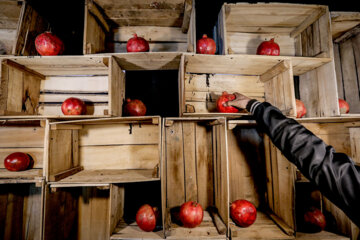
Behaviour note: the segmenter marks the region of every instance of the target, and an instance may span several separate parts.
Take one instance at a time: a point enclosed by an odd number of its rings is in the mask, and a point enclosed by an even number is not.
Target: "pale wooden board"
[[[292,57],[291,60],[293,67],[293,74],[296,76],[306,73],[319,67],[327,63],[331,62],[331,59],[329,58],[319,58],[301,57]]]
[[[352,113],[356,113],[360,112],[360,108],[359,103],[360,100],[358,92],[359,92],[358,79],[356,65],[355,55],[353,46],[351,38],[345,42],[340,44],[340,52],[342,72],[343,77],[344,91],[346,100],[349,104]]]
[[[1,168],[0,169],[0,179],[9,179],[13,178],[20,179],[34,179],[40,177],[42,177],[43,173],[41,172],[44,170],[36,168],[23,171],[13,172],[15,171],[8,171],[7,169]]]
[[[338,94],[339,98],[344,99],[344,95],[343,80],[342,74],[340,54],[339,45],[334,43],[334,59],[336,75],[337,82],[337,86]]]
[[[260,177],[262,172],[266,169],[261,167],[254,169],[254,165],[260,165],[261,157],[256,150],[259,150],[261,138],[260,138],[255,129],[234,129],[227,132],[228,140],[229,175],[230,203],[238,199],[245,199],[253,203],[258,208],[261,199],[260,197],[264,192],[264,186],[260,186],[261,181],[265,184],[265,176],[262,180]],[[249,145],[249,140],[253,144]]]
[[[185,196],[184,169],[184,163],[183,156],[184,152],[183,145],[183,134],[182,126],[181,122],[174,122],[174,124],[170,127],[165,128],[164,145],[165,143],[165,157],[166,181],[166,205],[167,209],[179,206],[184,203]]]
[[[15,44],[16,30],[12,29],[1,29],[0,27],[0,55],[10,55],[12,51],[14,44]],[[1,19],[0,21],[1,23]]]
[[[267,215],[257,210],[257,218],[253,225],[246,228],[238,227],[235,223],[231,221],[230,223],[231,239],[251,240],[252,239],[275,239],[279,240],[284,239],[295,239],[294,236],[289,236],[284,233]]]
[[[103,52],[105,49],[105,40],[106,34],[103,29],[101,25],[100,26],[97,20],[98,20],[94,15],[90,13],[86,6],[85,7],[84,33],[83,52],[85,54],[90,54]]]
[[[79,151],[80,165],[83,166],[85,170],[114,169],[154,169],[156,165],[160,163],[160,156],[159,149],[157,143],[152,145],[125,145],[103,146],[92,146],[80,147]]]
[[[149,43],[149,52],[186,52],[189,44],[180,42],[181,43],[173,42],[166,42],[162,43],[160,42],[158,43]],[[113,42],[115,43],[111,43],[110,51],[116,53],[126,53],[127,51],[127,43],[121,43]]]
[[[123,183],[138,182],[155,181],[160,179],[154,175],[154,170],[150,169],[149,170],[145,169],[127,169],[123,170],[101,169],[96,170],[84,170],[77,173],[68,177],[57,182],[62,183],[71,183],[73,184],[78,183],[80,187],[82,183]]]
[[[153,52],[149,53],[133,53],[115,54],[113,55],[123,70],[178,70],[180,65],[181,53],[176,53],[166,52],[168,53],[160,52]]]
[[[118,223],[123,217],[124,213],[125,197],[125,188],[126,187],[113,184],[111,184],[110,187],[110,217],[109,221],[110,227],[110,233],[113,233]]]
[[[0,160],[4,160],[6,157],[12,153],[17,152],[22,152],[30,155],[32,158],[34,162],[33,168],[43,168],[43,162],[44,148],[42,147],[40,148],[0,148]],[[4,161],[0,161],[0,168],[4,168]]]
[[[96,0],[96,3],[100,5],[104,10],[109,9],[117,8],[118,9],[171,9],[183,9],[184,5],[184,0],[165,0],[157,4],[154,4],[152,0],[133,0],[130,2],[126,0]]]
[[[214,204],[213,194],[214,188],[213,163],[212,138],[211,132],[204,126],[196,124],[195,134],[196,138],[196,170],[197,176],[196,174],[198,197],[198,202],[203,206],[213,206]]]
[[[140,26],[127,26],[125,27],[113,28],[113,41],[118,42],[127,42],[131,38],[132,38],[135,33],[140,37],[144,38],[150,42],[180,42],[187,43],[187,34],[182,32],[181,28],[167,27],[145,26],[146,27]]]
[[[239,3],[237,4],[226,4],[226,22],[228,31],[236,31],[237,27],[247,26],[246,27],[252,26],[261,27],[287,27],[289,28],[298,26],[314,11],[319,7],[315,5],[276,4],[245,4]]]
[[[299,240],[338,240],[349,240],[350,238],[333,233],[325,231],[322,231],[318,233],[307,233],[297,232],[296,235],[296,239]]]
[[[294,38],[292,38],[288,35],[284,34],[262,34],[250,33],[232,32],[228,32],[226,37],[227,39],[227,45],[231,52],[235,54],[256,54],[258,46],[265,40],[270,40],[271,38],[275,38],[274,41],[279,45],[280,49],[280,55],[285,56],[295,56],[295,49]]]
[[[344,33],[350,30],[357,25],[360,24],[360,13],[358,12],[331,12],[332,35],[333,40],[334,39],[340,36]]]
[[[112,145],[125,144],[159,144],[159,131],[158,126],[150,124],[143,124],[120,124],[88,125],[84,125],[80,132],[80,137],[79,142],[80,146]]]
[[[59,173],[77,166],[75,161],[73,161],[72,156],[72,130],[50,130],[50,134],[49,153],[48,174],[51,175]]]
[[[110,238],[111,240],[130,239],[163,239],[163,231],[146,232],[140,229],[136,223],[137,222],[135,222],[128,224],[122,219],[121,218]]]
[[[110,63],[110,67],[109,88],[109,107],[110,109],[109,114],[115,116],[121,116],[122,114],[123,103],[125,100],[125,74],[120,67],[118,63],[113,56],[112,58],[111,56]]]
[[[45,103],[61,103],[65,101],[68,98],[72,97],[81,99],[85,102],[93,102],[97,103],[102,102],[102,103],[110,101],[109,100],[108,94],[83,94],[73,93],[69,94],[57,93],[50,94],[46,93],[47,94],[40,94],[40,96],[39,100],[40,104]]]
[[[103,117],[104,115],[108,115],[108,113],[109,107],[107,103],[87,103],[86,106],[86,114],[81,116],[83,116],[83,118],[87,118],[87,116],[91,116],[89,117],[96,116]],[[40,115],[53,117],[56,116],[61,116],[66,117],[62,112],[61,108],[61,104],[41,104],[38,109],[38,112]]]
[[[102,76],[50,76],[46,77],[46,79],[41,81],[40,87],[40,91],[45,92],[72,93],[107,93],[109,88],[108,83],[108,75]]]
[[[202,223],[197,227],[195,228],[187,228],[180,226],[175,223],[171,223],[171,225],[168,234],[167,233],[166,239],[216,239],[226,239],[226,235],[219,235],[217,230],[208,211],[204,211],[204,215]]]
[[[103,61],[108,61],[108,57],[104,56],[94,56],[90,57],[86,56],[42,56],[40,57],[34,57],[30,58],[26,57],[15,57],[10,59],[17,63],[25,66],[44,75],[49,76],[58,76],[81,75],[108,75],[108,68]]]
[[[109,191],[106,191],[95,188],[82,188],[82,193],[78,200],[78,234],[77,239],[81,240],[94,239],[108,239],[110,235],[108,223],[109,213],[110,212],[109,205]]]
[[[0,127],[0,148],[44,148],[44,138],[45,134],[44,132],[44,128],[40,127]]]

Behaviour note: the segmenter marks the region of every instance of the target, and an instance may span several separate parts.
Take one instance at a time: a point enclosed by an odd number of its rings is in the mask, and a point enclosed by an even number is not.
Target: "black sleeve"
[[[248,104],[247,110],[252,112],[261,130],[268,135],[276,147],[280,149],[286,158],[297,166],[297,167],[311,182],[315,183],[321,192],[330,200],[347,214],[350,219],[360,228],[360,167],[355,165],[351,158],[343,153],[337,153],[333,147],[326,144],[320,139],[296,121],[286,117],[275,107],[266,102],[262,103],[254,102]]]

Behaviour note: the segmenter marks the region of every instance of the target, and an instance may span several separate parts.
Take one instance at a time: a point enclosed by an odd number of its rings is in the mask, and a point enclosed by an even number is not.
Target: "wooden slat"
[[[105,49],[105,33],[102,27],[97,22],[95,17],[90,12],[86,6],[85,7],[84,34],[83,49],[83,53],[86,54],[100,53],[104,51]]]
[[[270,80],[276,76],[286,71],[290,68],[290,62],[286,61],[282,61],[274,67],[270,69],[266,72],[261,75],[260,77],[260,81],[265,82]]]
[[[297,240],[335,240],[349,240],[349,238],[344,236],[326,231],[322,231],[318,233],[309,233],[297,232],[296,237]]]
[[[197,167],[196,150],[196,146],[195,123],[191,122],[183,122],[182,125],[183,130],[184,152],[184,169],[186,169],[185,173],[185,201],[198,201],[198,197],[197,174]]]
[[[2,61],[2,64],[4,64],[13,68],[17,69],[17,70],[34,76],[42,80],[46,79],[44,75],[40,73],[15,62],[9,59],[6,59]]]
[[[147,124],[109,124],[107,125],[84,125],[83,129],[81,130],[79,135],[80,137],[79,142],[80,146],[112,145],[127,144],[159,144],[159,133],[158,127],[153,125]]]
[[[111,57],[110,63],[109,74],[109,114],[113,116],[122,116],[122,106],[123,102],[125,99],[125,75],[124,73],[118,64],[114,57]]]
[[[149,43],[149,52],[186,52],[188,47],[188,45],[187,43],[179,42],[160,42],[156,43]],[[113,48],[112,52],[119,53],[125,53],[127,52],[126,47],[127,43],[115,43],[117,42],[113,43]]]
[[[165,146],[166,150],[165,154],[166,163],[166,181],[167,185],[166,190],[166,205],[168,209],[179,206],[184,203],[185,197],[184,169],[184,165],[183,156],[184,158],[182,126],[181,122],[175,122],[172,126],[165,129]]]
[[[120,186],[112,184],[110,187],[110,220],[109,218],[110,224],[109,222],[110,230],[110,235],[114,232],[117,225],[120,220],[123,216],[124,215],[125,195],[125,190],[123,186]]]
[[[13,47],[15,43],[16,35],[16,30],[12,29],[3,29],[0,27],[0,55],[10,55],[12,52]],[[1,19],[0,21],[0,25],[1,25]]]
[[[243,228],[236,226],[234,222],[230,222],[231,236],[232,239],[280,239],[278,240],[287,239],[295,239],[295,237],[286,235],[273,221],[271,221],[267,215],[259,211],[257,213],[257,218],[254,224],[247,228]]]
[[[182,42],[187,43],[187,35],[182,32],[180,28],[167,27],[145,26],[125,26],[113,29],[114,41],[119,42],[127,42],[131,38],[132,38],[134,33],[150,42]]]
[[[137,182],[158,181],[159,177],[155,175],[153,169],[127,169],[123,170],[101,169],[99,170],[84,170],[67,177],[63,179],[59,180],[59,183],[66,184],[72,184],[72,186],[82,186],[86,183],[128,183]]]
[[[332,38],[335,39],[340,36],[344,33],[347,32],[356,26],[360,23],[360,13],[358,12],[331,12],[332,35]]]
[[[185,6],[183,19],[182,26],[182,32],[186,33],[188,31],[190,23],[191,16],[193,5],[193,1],[191,0],[186,0],[185,2]]]
[[[334,44],[334,59],[336,75],[337,82],[337,86],[338,94],[339,98],[344,99],[344,93],[343,82],[342,69],[340,55],[339,44]]]
[[[81,115],[82,118],[86,118],[94,116],[100,117],[104,117],[104,115],[109,115],[109,107],[107,103],[94,103],[88,102],[88,104],[86,104],[86,115]],[[61,110],[61,104],[42,104],[39,106],[38,113],[41,115],[53,117],[63,116],[64,118],[64,115]]]
[[[100,22],[107,32],[111,31],[110,30],[110,28],[104,16],[96,5],[91,2],[88,2],[87,6],[90,13],[94,15],[99,22],[100,20]]]
[[[40,169],[36,168],[18,172],[10,171],[9,171],[6,169],[1,168],[0,171],[0,181],[1,183],[3,179],[10,179],[14,178],[19,179],[25,179],[29,180],[39,178],[41,178],[43,175],[42,169]]]
[[[3,29],[8,29],[13,28],[11,29],[16,29],[18,21],[20,16],[22,4],[18,4],[18,2],[14,1],[1,1],[0,4],[0,28]]]
[[[87,93],[85,92],[92,93],[107,93],[109,89],[108,82],[108,76],[48,76],[45,81],[41,81],[40,88],[42,92],[67,93]]]
[[[213,163],[212,140],[211,132],[204,126],[196,124],[195,128],[196,144],[196,169],[197,193],[198,201],[203,207],[208,206],[213,206],[214,204],[213,194],[214,188]]]
[[[137,222],[134,222],[129,224],[123,219],[121,219],[118,223],[113,233],[110,238],[112,240],[133,239],[162,239],[164,238],[162,230],[158,231],[157,230],[150,232],[146,232],[140,229],[136,223]]]
[[[96,146],[80,147],[79,152],[80,163],[84,168],[86,170],[111,169],[153,169],[159,162],[159,152],[158,145],[120,145],[116,146]],[[106,159],[106,161],[99,161],[99,159]]]
[[[310,25],[319,19],[320,17],[326,13],[326,7],[319,7],[319,8],[315,10],[299,25],[290,33],[290,37],[295,37],[308,27]]]
[[[353,43],[351,39],[345,42],[340,44],[340,51],[341,67],[343,79],[343,84],[345,97],[344,97],[350,106],[351,112],[360,112],[360,108],[359,103],[360,99],[359,94],[359,88],[358,83],[359,79],[357,71],[357,65],[356,67],[357,62],[355,58],[355,54],[353,46],[357,45]],[[358,50],[356,54],[358,54]]]
[[[195,5],[195,1],[192,1],[192,7],[190,19],[188,32],[187,33],[187,41],[188,45],[187,52],[195,52],[196,50],[196,42],[197,44],[196,35],[196,14]]]
[[[226,37],[228,46],[234,54],[256,54],[258,46],[265,40],[270,40],[271,38],[275,38],[275,42],[280,46],[280,54],[283,56],[295,56],[294,39],[295,38],[291,38],[288,34],[272,33],[264,34],[266,33],[252,33],[232,32],[228,32]]]
[[[16,152],[15,148],[44,148],[44,128],[40,127],[0,127],[0,148],[13,148]]]

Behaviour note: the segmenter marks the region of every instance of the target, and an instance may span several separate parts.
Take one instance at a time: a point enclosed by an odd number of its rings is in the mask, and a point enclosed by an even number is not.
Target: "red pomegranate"
[[[134,33],[133,38],[130,38],[127,43],[127,52],[149,52],[149,45],[147,41],[143,38],[142,37],[138,37],[136,33],[135,35]]]
[[[136,99],[131,100],[129,97],[127,100],[126,98],[126,103],[124,109],[124,114],[128,116],[144,116],[146,113],[146,107],[144,103],[140,100]]]
[[[26,170],[29,166],[31,161],[30,156],[26,154],[21,152],[16,152],[7,156],[4,161],[4,165],[7,170],[12,171],[22,171]]]
[[[36,37],[35,42],[35,46],[38,53],[43,56],[52,56],[62,54],[64,50],[64,45],[63,43],[57,36],[50,32],[44,32]]]
[[[255,222],[257,214],[257,212],[255,207],[251,202],[241,199],[243,200],[237,200],[231,203],[230,210],[231,217],[236,224],[242,227],[247,227],[251,225]]]
[[[190,228],[194,228],[201,224],[201,223],[203,219],[203,210],[202,206],[198,203],[194,201],[189,201],[181,205],[179,216],[180,220],[182,223],[184,227]]]
[[[296,99],[296,112],[297,112],[296,116],[297,118],[301,118],[305,115],[307,111],[305,106],[303,102],[300,100]]]
[[[232,106],[224,106],[224,103],[234,100],[237,97],[233,94],[229,94],[225,91],[224,91],[221,96],[217,99],[217,104],[216,104],[218,112],[227,113],[238,113],[239,111],[238,109]]]
[[[66,99],[62,104],[61,109],[64,115],[81,115],[86,113],[86,107],[85,103],[81,100],[80,99],[71,97],[71,98]]]
[[[280,49],[279,45],[275,42],[274,43],[274,38],[273,38],[268,41],[264,41],[258,46],[257,51],[257,55],[268,55],[279,56],[280,54]]]
[[[314,207],[311,207],[304,215],[304,221],[306,229],[310,231],[320,231],[325,229],[326,225],[326,221],[325,217],[322,212],[318,209]]]
[[[206,34],[203,34],[203,37],[197,41],[197,53],[204,54],[215,54],[216,50],[216,45],[214,40],[210,38],[208,38]]]
[[[157,220],[159,217],[159,212],[157,208],[156,207],[152,207],[148,204],[143,204],[138,210],[136,216],[136,221],[138,225],[143,231],[150,232],[154,230],[156,226]]]
[[[341,99],[339,99],[339,103],[340,113],[343,114],[349,113],[349,105],[345,100]]]

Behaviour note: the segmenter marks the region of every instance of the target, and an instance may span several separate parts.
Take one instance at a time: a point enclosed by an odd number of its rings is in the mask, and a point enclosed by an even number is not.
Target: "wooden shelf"
[[[161,230],[156,231],[152,232],[146,232],[142,230],[138,227],[137,223],[135,222],[128,224],[123,220],[125,219],[121,219],[119,222],[110,238],[111,239],[113,240],[118,239],[164,239],[163,236],[163,231]]]
[[[105,169],[103,170],[84,170],[58,181],[58,183],[80,183],[79,187],[83,183],[126,183],[137,182],[156,181],[161,179],[154,176],[154,170],[143,169],[119,170],[109,170]]]
[[[284,233],[266,214],[259,211],[257,213],[257,218],[254,224],[246,228],[238,227],[235,223],[231,221],[230,224],[231,239],[243,239],[241,240],[248,239],[271,239],[275,240],[286,239],[295,239],[295,236],[290,236]]]
[[[18,172],[13,171],[9,171],[6,169],[0,169],[0,182],[3,183],[17,183],[24,182],[28,183],[35,182],[41,182],[43,178],[43,170],[41,169],[31,169],[23,171],[16,171]]]
[[[322,231],[318,233],[307,233],[297,232],[296,235],[296,239],[299,240],[336,240],[349,240],[350,238],[336,234],[330,232],[324,231]]]
[[[194,228],[187,228],[180,226],[179,225],[175,223],[171,223],[170,229],[169,230],[166,234],[166,239],[227,239],[225,234],[220,236],[215,225],[208,211],[204,211],[204,215],[202,223],[198,227]]]

